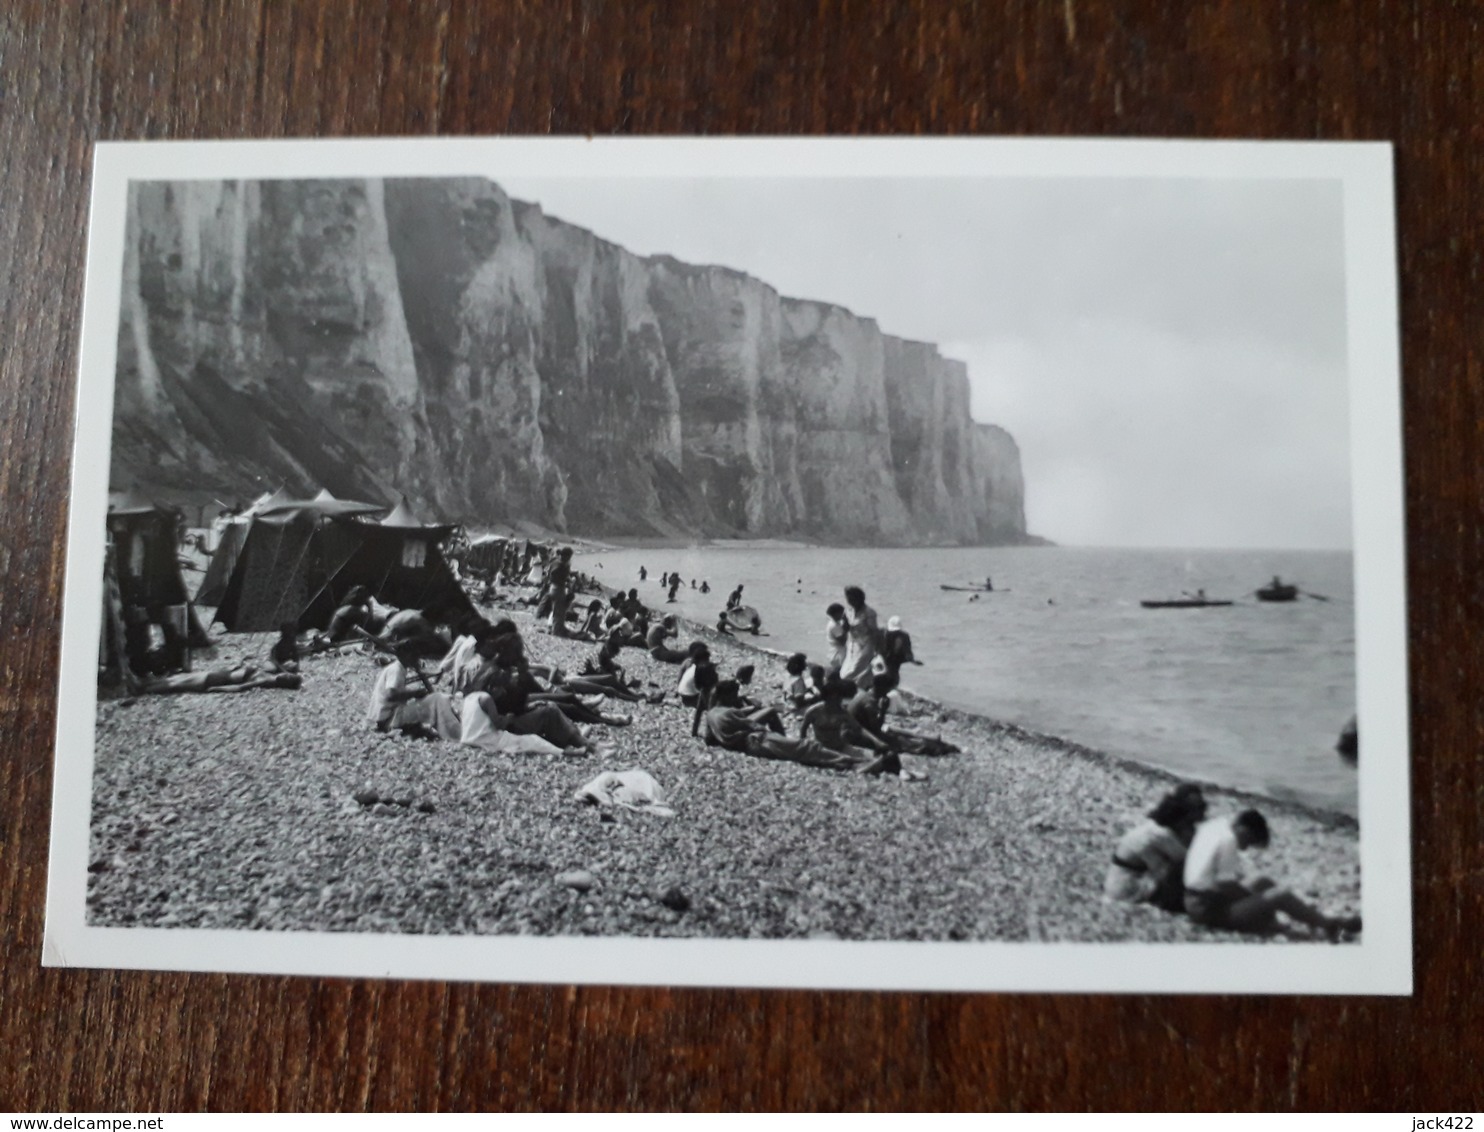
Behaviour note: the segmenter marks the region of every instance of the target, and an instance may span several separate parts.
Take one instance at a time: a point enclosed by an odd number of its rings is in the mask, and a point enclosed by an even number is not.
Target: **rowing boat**
[[[1230,600],[1192,599],[1177,599],[1175,600],[1144,600],[1140,602],[1141,606],[1148,609],[1179,608],[1197,608],[1230,606],[1235,603]]]
[[[760,629],[761,621],[761,616],[755,607],[743,605],[730,608],[726,612],[727,621],[735,628],[749,631],[755,633]]]
[[[1270,602],[1294,602],[1299,594],[1298,586],[1291,584],[1271,584],[1255,591],[1255,595],[1259,601]]]
[[[944,584],[940,584],[940,589],[945,591],[962,592],[987,593],[1004,593],[1011,592],[1007,589],[991,589],[980,586],[961,586]]]

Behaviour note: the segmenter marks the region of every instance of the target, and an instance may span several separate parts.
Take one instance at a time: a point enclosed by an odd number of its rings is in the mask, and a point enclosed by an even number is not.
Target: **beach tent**
[[[235,565],[245,539],[247,529],[253,517],[265,508],[288,500],[292,497],[281,485],[276,491],[263,493],[245,509],[238,512],[225,511],[213,521],[211,531],[213,540],[212,555],[196,595],[198,604],[213,606],[218,604],[224,595],[226,583]]]
[[[495,535],[486,535],[472,541],[465,552],[464,559],[466,566],[489,573],[499,569],[504,559],[510,540],[504,537]]]
[[[158,627],[168,646],[181,648],[183,663],[185,646],[204,647],[210,640],[197,618],[179,566],[177,543],[180,515],[134,492],[110,493],[106,521],[108,551],[105,555],[103,652],[99,656],[105,668],[117,667],[123,656],[132,668],[141,664],[152,643],[151,626]]]
[[[227,586],[246,542],[248,530],[257,516],[285,519],[292,513],[305,512],[318,517],[341,517],[368,516],[386,509],[383,505],[338,499],[324,488],[310,500],[296,499],[281,488],[270,495],[264,495],[242,514],[227,520],[221,529],[217,545],[197,594],[197,602],[206,605],[220,605],[225,598]]]
[[[439,607],[448,612],[473,610],[467,596],[454,577],[439,548],[452,527],[417,523],[405,503],[380,523],[362,521],[339,506],[341,501],[305,501],[264,511],[253,518],[215,616],[230,632],[272,631],[285,622],[294,621],[300,629],[325,627],[351,587],[362,586],[381,603],[401,608]]]
[[[220,528],[216,547],[208,563],[203,579],[197,592],[196,599],[199,604],[214,606],[220,603],[225,594],[226,586],[240,556],[251,521],[247,516],[226,521]]]

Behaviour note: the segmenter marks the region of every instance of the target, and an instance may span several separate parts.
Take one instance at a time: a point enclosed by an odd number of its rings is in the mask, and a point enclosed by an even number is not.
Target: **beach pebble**
[[[590,891],[596,884],[596,880],[592,873],[585,870],[566,870],[555,877],[556,883],[584,893]]]
[[[379,796],[374,790],[364,789],[356,792],[353,796],[355,801],[363,806],[373,806],[380,800]]]
[[[691,899],[677,886],[670,886],[662,891],[658,897],[659,902],[668,908],[678,912],[684,912],[689,910],[691,906]]]

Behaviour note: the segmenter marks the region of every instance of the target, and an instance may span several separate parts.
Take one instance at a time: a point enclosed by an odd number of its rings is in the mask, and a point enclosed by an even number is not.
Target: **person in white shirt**
[[[1279,929],[1278,913],[1334,936],[1361,931],[1361,917],[1330,917],[1307,903],[1290,890],[1263,876],[1248,884],[1243,881],[1242,849],[1267,847],[1270,840],[1268,825],[1262,812],[1249,808],[1232,817],[1214,818],[1200,824],[1186,853],[1183,876],[1186,912],[1193,920],[1206,926],[1257,934],[1271,934]]]
[[[417,664],[415,651],[399,646],[393,659],[379,671],[373,686],[368,713],[370,720],[379,731],[399,730],[413,734],[458,741],[462,731],[460,715],[449,698],[444,693],[408,688],[408,674]]]

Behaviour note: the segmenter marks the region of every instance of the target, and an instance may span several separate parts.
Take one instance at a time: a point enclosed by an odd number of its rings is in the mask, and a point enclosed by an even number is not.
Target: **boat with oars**
[[[1178,599],[1154,600],[1141,600],[1140,605],[1147,609],[1188,609],[1233,606],[1234,600],[1208,598],[1203,590],[1199,590],[1193,595],[1187,593]]]

